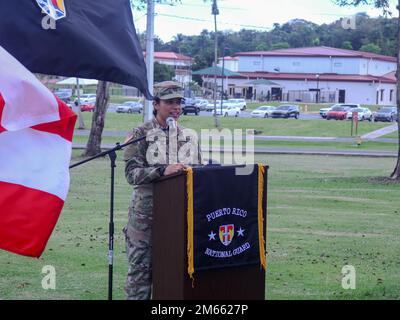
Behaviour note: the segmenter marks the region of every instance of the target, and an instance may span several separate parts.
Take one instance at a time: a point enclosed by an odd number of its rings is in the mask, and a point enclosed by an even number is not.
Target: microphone
[[[168,117],[166,120],[166,122],[168,126],[169,129],[177,129],[177,124],[174,118],[172,117]]]

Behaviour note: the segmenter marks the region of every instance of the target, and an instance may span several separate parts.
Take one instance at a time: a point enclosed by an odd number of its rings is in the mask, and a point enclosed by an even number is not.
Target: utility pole
[[[155,4],[154,0],[147,0],[147,16],[146,39],[146,60],[147,72],[148,86],[150,94],[153,95],[154,75],[154,20]],[[153,108],[152,101],[145,99],[144,111],[143,120],[145,122],[151,120],[153,116],[152,111],[153,113]]]
[[[81,110],[80,93],[80,88],[79,79],[80,78],[76,77],[76,81],[77,95],[77,109],[78,115],[79,125],[78,129],[85,129],[85,125],[82,114]]]
[[[216,103],[217,95],[217,73],[218,65],[217,67],[218,61],[218,45],[217,24],[217,18],[216,18],[219,13],[219,11],[217,5],[217,0],[213,0],[212,9],[212,15],[214,15],[215,34],[214,53],[215,54],[214,65],[215,70],[214,75],[214,88],[213,92],[214,100],[214,113],[215,127],[220,129],[220,125],[219,120],[217,114],[217,101]]]
[[[224,94],[224,84],[225,62],[225,58],[224,60],[225,54],[225,48],[223,48],[222,51],[222,70],[221,87],[222,85],[221,94],[221,103],[220,101],[221,117],[222,115],[223,104]]]

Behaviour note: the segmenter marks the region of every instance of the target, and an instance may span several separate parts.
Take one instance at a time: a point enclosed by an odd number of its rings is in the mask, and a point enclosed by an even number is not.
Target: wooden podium
[[[153,300],[265,300],[265,272],[259,264],[240,267],[233,267],[194,272],[194,286],[187,272],[187,202],[186,173],[181,173],[162,178],[154,183],[154,206],[153,235]],[[264,199],[266,199],[266,188],[267,180],[265,178]],[[266,209],[266,201],[264,201],[264,209]]]

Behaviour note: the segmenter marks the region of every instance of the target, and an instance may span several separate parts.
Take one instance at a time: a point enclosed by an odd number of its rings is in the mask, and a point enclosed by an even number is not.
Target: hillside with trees
[[[340,19],[333,23],[320,25],[300,19],[292,20],[284,24],[274,24],[271,31],[260,31],[243,29],[237,32],[228,31],[218,32],[219,52],[220,57],[223,48],[225,48],[225,55],[231,55],[237,52],[269,50],[284,48],[326,46],[361,51],[372,52],[396,57],[397,49],[396,39],[397,23],[397,18],[370,18],[366,13],[357,13],[356,18],[356,29],[344,29]],[[193,70],[197,70],[206,67],[211,66],[214,60],[214,33],[204,30],[198,35],[192,36],[177,34],[172,41],[165,43],[160,39],[156,37],[155,42],[155,51],[171,51],[193,57],[194,61]],[[144,48],[144,34],[139,34],[143,48]]]

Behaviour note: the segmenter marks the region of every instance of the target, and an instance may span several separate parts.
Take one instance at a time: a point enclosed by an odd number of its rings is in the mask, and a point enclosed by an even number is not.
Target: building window
[[[384,89],[381,89],[380,92],[380,100],[383,101],[384,97]]]
[[[335,64],[334,62],[334,67],[337,68],[342,67],[342,63],[338,62],[336,62]]]
[[[393,101],[393,95],[394,91],[392,88],[390,91],[390,101]]]

